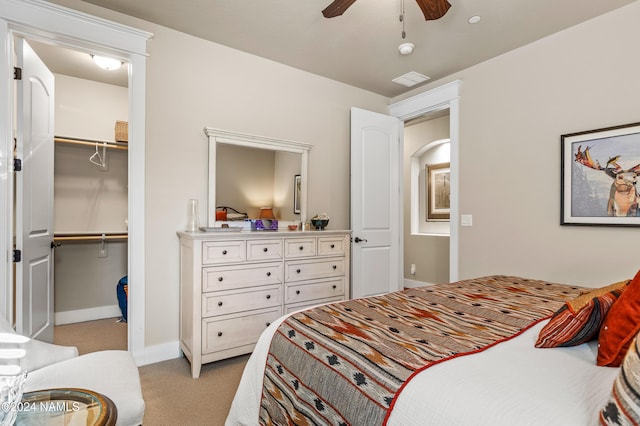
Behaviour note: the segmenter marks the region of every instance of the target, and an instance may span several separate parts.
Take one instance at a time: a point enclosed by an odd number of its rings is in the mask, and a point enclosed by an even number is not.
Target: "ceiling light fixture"
[[[481,17],[477,15],[476,15],[469,17],[468,21],[470,24],[474,24],[478,23],[481,19]]]
[[[401,55],[408,55],[412,53],[415,46],[412,43],[407,42],[400,44],[398,48]],[[406,38],[405,23],[405,13],[404,0],[401,0],[401,9],[399,19],[402,25],[402,31],[401,35],[403,40]]]
[[[106,70],[117,70],[122,66],[123,62],[117,59],[98,55],[91,54],[93,61],[100,67]]]

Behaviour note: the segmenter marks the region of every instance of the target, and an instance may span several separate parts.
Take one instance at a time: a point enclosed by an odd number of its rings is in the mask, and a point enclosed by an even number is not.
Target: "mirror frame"
[[[277,151],[281,151],[301,154],[301,162],[300,166],[301,184],[300,205],[301,209],[300,216],[300,222],[306,223],[307,198],[308,158],[312,145],[307,143],[253,135],[245,134],[208,127],[204,127],[204,131],[208,138],[208,189],[207,212],[207,227],[214,227],[216,222],[216,169],[217,147],[219,143]]]

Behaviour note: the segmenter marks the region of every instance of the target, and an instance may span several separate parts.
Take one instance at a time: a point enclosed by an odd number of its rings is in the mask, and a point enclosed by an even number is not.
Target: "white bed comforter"
[[[570,348],[538,349],[533,346],[545,320],[517,337],[476,354],[455,358],[433,366],[418,374],[407,384],[398,397],[388,422],[392,426],[458,425],[471,426],[508,426],[541,425],[584,426],[597,424],[598,412],[606,403],[618,369],[596,366],[597,341]],[[262,388],[263,372],[272,336],[284,318],[270,326],[262,335],[246,366],[226,422],[226,426],[257,426]]]

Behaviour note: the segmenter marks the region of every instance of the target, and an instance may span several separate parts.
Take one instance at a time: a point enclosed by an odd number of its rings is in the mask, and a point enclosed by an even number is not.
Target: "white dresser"
[[[202,364],[251,352],[260,334],[273,321],[282,315],[305,307],[349,298],[350,280],[350,231],[262,231],[178,233],[180,240],[180,348],[190,361],[193,378],[198,378]]]

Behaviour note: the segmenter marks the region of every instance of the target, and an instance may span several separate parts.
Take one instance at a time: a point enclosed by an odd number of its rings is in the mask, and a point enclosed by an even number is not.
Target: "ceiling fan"
[[[451,6],[447,0],[416,0],[426,20],[436,20],[445,15]],[[356,0],[334,0],[331,4],[324,9],[322,13],[325,18],[330,18],[342,15]]]

